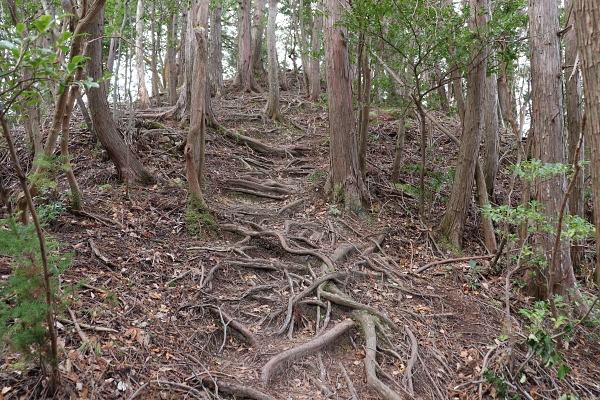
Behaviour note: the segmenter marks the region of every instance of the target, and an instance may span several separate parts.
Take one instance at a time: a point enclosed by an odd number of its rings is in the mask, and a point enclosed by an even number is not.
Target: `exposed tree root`
[[[495,254],[489,254],[491,255],[475,256],[469,257],[455,258],[440,260],[433,262],[427,264],[419,268],[414,272],[418,274],[428,269],[434,266],[438,265],[451,263],[455,262],[466,261],[481,259],[490,259],[495,257]]]
[[[222,310],[217,308],[211,307],[209,309],[212,314],[219,318],[221,318],[223,323],[239,332],[248,342],[254,348],[258,347],[258,342],[256,336],[251,332],[250,332],[246,326],[237,321]]]
[[[243,135],[235,133],[224,128],[223,131],[228,138],[233,140],[238,143],[242,143],[248,145],[252,149],[260,153],[277,155],[282,156],[300,156],[310,149],[301,146],[285,147],[270,146],[256,139]]]
[[[407,363],[404,375],[404,379],[408,388],[408,391],[412,394],[414,393],[412,375],[413,377],[413,369],[416,364],[418,357],[418,343],[416,338],[410,329],[406,325],[405,328],[406,332],[409,337],[411,344],[411,355]]]
[[[256,237],[271,236],[278,238],[284,250],[292,254],[307,255],[311,255],[322,260],[329,268],[330,270],[334,270],[333,262],[326,256],[313,250],[303,249],[294,249],[289,246],[282,234],[276,231],[269,230],[251,231],[238,225],[230,224],[224,224],[219,226],[223,230],[240,234],[244,236]]]
[[[218,388],[218,391],[230,395],[241,398],[245,398],[257,400],[275,400],[274,398],[256,389],[234,383],[221,379],[208,377],[204,377],[202,380],[202,384],[207,387],[213,389]]]
[[[205,398],[203,393],[198,390],[194,388],[181,383],[173,382],[162,380],[152,380],[145,383],[141,386],[134,392],[132,396],[130,396],[128,400],[132,400],[139,396],[145,388],[152,384],[172,386],[187,391],[186,395],[192,395],[196,398],[201,399]]]
[[[355,301],[349,298],[342,293],[337,290],[340,293],[336,294],[325,291],[321,292],[321,296],[326,299],[336,304],[351,308],[355,310],[360,310],[367,311],[379,317],[394,330],[399,331],[400,329],[389,317],[382,312],[374,308]]]
[[[364,365],[368,384],[376,390],[384,400],[403,400],[400,396],[381,381],[379,379],[376,374],[375,368],[376,362],[376,349],[377,343],[374,323],[373,318],[370,314],[363,312],[356,312],[355,315],[361,326],[365,335],[365,352]]]
[[[307,355],[319,350],[331,343],[337,338],[350,329],[355,324],[353,320],[347,319],[338,324],[330,330],[326,332],[314,339],[302,345],[298,346],[278,354],[272,358],[262,367],[261,372],[262,379],[264,384],[267,385],[276,371],[285,363],[287,363],[299,357]]]

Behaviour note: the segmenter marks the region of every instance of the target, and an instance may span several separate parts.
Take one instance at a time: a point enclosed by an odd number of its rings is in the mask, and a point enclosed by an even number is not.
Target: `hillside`
[[[60,278],[64,284],[82,282],[59,326],[62,380],[59,398],[98,399],[230,399],[375,399],[379,398],[450,399],[502,398],[502,384],[490,385],[482,375],[486,369],[499,376],[509,370],[505,362],[512,347],[506,336],[505,276],[490,269],[474,201],[470,214],[463,252],[451,252],[434,232],[445,209],[457,152],[453,142],[436,129],[430,130],[427,167],[428,203],[424,222],[418,218],[419,134],[414,121],[407,131],[400,185],[389,184],[397,132],[394,110],[374,108],[371,120],[367,178],[371,197],[367,216],[358,216],[327,202],[324,190],[329,165],[327,106],[307,101],[296,88],[281,93],[284,122],[267,121],[262,114],[267,94],[240,93],[229,87],[224,97],[212,100],[215,116],[227,131],[260,141],[264,147],[211,130],[207,144],[204,195],[220,226],[212,231],[203,226],[196,238],[187,233],[199,227],[186,218],[186,178],[181,146],[187,131],[175,121],[147,118],[162,108],[136,115],[130,142],[141,160],[160,180],[150,187],[127,187],[119,182],[114,166],[100,151],[80,118],[73,128],[71,148],[76,177],[84,196],[82,212],[68,212],[63,196],[69,185],[60,177],[58,194],[45,200],[59,211],[48,221],[47,232],[65,245],[62,252],[74,251],[72,266]],[[511,285],[510,319],[516,332],[514,358],[519,384],[508,388],[509,393],[532,399],[554,399],[567,392],[589,399],[600,397],[598,332],[592,327],[578,326],[563,352],[571,372],[560,382],[555,369],[545,367],[540,358],[529,356],[526,341],[529,322],[517,311],[533,306],[532,300]],[[16,358],[5,350],[0,375],[3,399],[37,399],[44,394],[40,368],[15,369]],[[511,138],[505,138],[501,170],[510,164]],[[440,115],[438,119],[456,135],[460,132],[456,120]],[[506,198],[508,182],[499,177],[497,194],[500,201]],[[11,259],[0,257],[2,280],[9,276]],[[380,381],[365,378],[365,363],[374,368]],[[289,350],[308,343],[295,358]],[[6,208],[0,208],[0,218],[6,217]],[[428,263],[444,260],[424,270]],[[17,191],[16,179],[9,189]]]

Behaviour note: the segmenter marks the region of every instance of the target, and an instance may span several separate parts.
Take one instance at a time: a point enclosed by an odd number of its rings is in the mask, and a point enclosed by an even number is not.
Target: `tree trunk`
[[[391,182],[395,183],[399,183],[399,178],[400,168],[402,164],[402,158],[404,150],[405,135],[406,127],[406,112],[403,112],[398,121],[398,127],[396,144],[395,149],[395,155],[393,163],[393,167],[391,177]]]
[[[570,29],[565,36],[566,41],[565,46],[565,66],[564,71],[565,77],[567,121],[567,136],[568,152],[567,150],[568,163],[572,164],[575,160],[578,142],[581,134],[581,127],[583,114],[582,99],[582,84],[579,69],[574,69],[574,65],[577,61],[577,35],[575,29]],[[577,180],[571,191],[569,199],[569,208],[571,215],[576,215],[585,219],[584,181],[585,175],[582,170],[576,178]],[[575,242],[571,247],[571,254],[574,267],[579,268],[585,263],[583,242]],[[582,143],[578,156],[578,160],[584,161],[584,144]],[[573,0],[567,0],[565,3],[565,10],[570,10],[574,2]],[[570,23],[573,24],[573,19],[570,17]]]
[[[322,7],[320,2],[317,2],[317,12],[314,13],[313,18],[313,27],[311,37],[310,50],[310,63],[308,76],[309,86],[309,99],[312,101],[317,101],[321,93],[320,68],[320,60],[319,53],[321,49],[321,36],[323,29],[323,22]]]
[[[107,117],[110,113],[106,90],[103,84],[97,88],[90,88],[87,93],[92,120],[99,140],[113,162],[122,180],[131,183],[151,184],[154,180],[153,176],[147,172],[123,140],[114,121]],[[86,74],[95,81],[104,75],[102,64],[102,44],[101,40],[104,24],[104,11],[99,13],[89,31],[90,35],[87,50],[87,56],[91,58],[86,64]]]
[[[177,103],[177,86],[178,70],[176,58],[176,48],[178,24],[178,14],[171,14],[169,18],[167,30],[167,55],[168,77],[168,94],[169,104],[173,106]]]
[[[531,124],[534,133],[533,142],[533,158],[541,160],[542,164],[566,162],[563,110],[562,69],[559,37],[557,33],[560,29],[557,3],[552,0],[531,0],[529,6],[531,60],[532,110]],[[569,288],[573,288],[575,281],[570,254],[570,247],[565,243],[560,243],[556,259],[552,259],[555,235],[540,230],[534,235],[535,249],[547,264],[540,265],[536,275],[529,280],[528,290],[532,296],[541,299],[552,297],[552,294],[567,295]],[[548,217],[549,222],[555,223],[561,210],[561,202],[566,190],[567,183],[565,174],[559,174],[549,178],[536,179],[531,187],[535,192],[532,197],[539,202],[543,208],[542,212]],[[568,206],[563,212],[568,213]]]
[[[483,165],[483,170],[488,197],[494,199],[494,187],[499,165],[499,130],[498,111],[497,79],[495,72],[486,78],[484,121],[485,153]]]
[[[358,62],[360,66],[359,71],[359,105],[360,109],[359,114],[358,155],[359,165],[363,182],[366,182],[366,161],[368,146],[368,132],[370,108],[371,96],[371,72],[369,55],[365,36],[361,35],[363,40],[359,44],[359,58]]]
[[[192,199],[199,199],[203,202],[203,198],[200,188],[203,181],[203,173],[205,149],[205,144],[206,122],[205,116],[206,104],[206,89],[207,77],[206,73],[207,61],[207,31],[205,27],[208,25],[208,13],[210,0],[200,0],[198,5],[196,17],[193,26],[196,27],[190,34],[194,34],[197,48],[195,54],[196,60],[195,64],[196,68],[196,73],[193,80],[192,99],[192,112],[190,116],[190,126],[185,149],[187,177],[189,185],[190,193]]]
[[[596,229],[596,248],[600,250],[600,6],[597,1],[579,0],[573,0],[573,7],[578,45],[585,96],[585,132],[590,142],[591,179],[592,183],[594,214],[594,221]],[[596,271],[596,281],[600,284],[600,263],[597,262]]]
[[[160,107],[161,103],[160,99],[159,78],[157,65],[158,65],[157,59],[158,55],[157,48],[157,41],[156,36],[160,34],[159,32],[156,32],[156,26],[155,22],[156,18],[156,2],[153,1],[151,8],[151,22],[150,26],[151,44],[151,65],[152,81],[151,79],[152,87],[152,94],[155,100],[156,107]]]
[[[497,85],[498,101],[501,112],[502,119],[506,122],[508,122],[509,99],[509,95],[507,92],[508,84],[507,86],[505,78],[502,74],[497,77]]]
[[[211,96],[221,96],[224,87],[223,80],[222,51],[222,6],[220,2],[218,2],[210,9],[210,31],[209,52],[208,56],[209,60],[209,67],[208,71],[210,87],[210,92]]]
[[[474,176],[482,134],[484,119],[485,86],[486,74],[486,60],[487,52],[476,45],[473,49],[473,59],[469,67],[467,94],[467,101],[461,139],[455,176],[447,209],[439,228],[443,236],[448,237],[452,245],[458,248],[462,248],[463,233],[472,194]],[[474,15],[469,22],[471,29],[485,26],[487,21],[487,14],[482,12],[488,9],[487,0],[471,0],[471,9]]]
[[[338,25],[343,11],[341,7],[348,7],[348,0],[326,0],[324,4],[328,12],[325,18],[325,44],[327,87],[329,106],[330,154],[330,170],[328,178],[328,185],[333,202],[344,202],[347,208],[356,212],[364,212],[363,202],[366,198],[366,188],[361,178],[358,162],[357,145],[349,66],[349,59],[346,35]]]
[[[195,44],[195,38],[191,33],[193,30],[193,17],[194,12],[193,5],[190,5],[190,9],[185,9],[182,15],[181,53],[180,57],[181,79],[182,81],[181,88],[174,113],[179,121],[188,121],[190,116],[192,85],[194,66],[194,56],[195,50],[192,44]]]
[[[144,22],[143,18],[144,10],[144,0],[138,0],[137,4],[136,21],[136,65],[138,81],[138,89],[139,105],[141,109],[150,108],[150,101],[145,82],[144,53],[143,41],[144,29]]]
[[[279,98],[279,88],[278,65],[276,47],[276,28],[277,6],[277,0],[269,0],[268,3],[269,9],[268,14],[267,37],[268,63],[268,75],[269,93],[266,108],[266,114],[269,118],[278,120],[283,118],[280,113]]]
[[[251,32],[250,19],[250,0],[238,0],[239,9],[238,10],[238,55],[236,76],[234,80],[234,85],[241,85],[244,91],[249,92],[256,88],[253,77],[252,70]]]
[[[252,20],[251,36],[252,42],[251,49],[252,47],[252,57],[251,59],[252,71],[261,77],[265,75],[266,72],[262,58],[263,40],[263,34],[265,26],[265,12],[266,0],[254,0],[254,14]]]
[[[435,74],[437,82],[436,81],[438,95],[440,99],[440,104],[441,108],[445,113],[449,113],[449,106],[448,97],[446,92],[445,85],[440,84],[443,78],[442,72],[439,66],[436,65],[435,70]]]

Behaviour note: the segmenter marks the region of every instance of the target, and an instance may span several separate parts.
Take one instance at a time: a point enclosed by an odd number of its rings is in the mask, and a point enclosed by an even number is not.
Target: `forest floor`
[[[582,398],[600,398],[600,349],[597,331],[579,325],[563,352],[571,371],[563,381],[557,380],[556,367],[546,368],[538,357],[528,357],[528,322],[517,310],[534,305],[516,286],[511,288],[510,319],[517,338],[514,347],[505,340],[505,275],[489,273],[489,258],[468,258],[486,255],[476,207],[471,208],[462,252],[450,252],[435,234],[450,190],[457,150],[451,141],[435,129],[428,132],[427,197],[426,216],[418,217],[420,137],[414,123],[408,127],[400,185],[389,184],[397,131],[393,110],[372,109],[367,174],[370,196],[367,215],[358,216],[327,202],[324,189],[329,163],[327,108],[321,103],[310,103],[297,88],[282,92],[283,123],[266,120],[261,113],[267,94],[240,93],[229,87],[225,96],[212,100],[216,118],[227,130],[267,143],[266,150],[211,130],[207,142],[204,195],[220,226],[217,230],[203,229],[199,238],[189,236],[185,217],[187,196],[184,160],[179,147],[187,132],[173,120],[155,121],[137,115],[130,139],[139,158],[162,182],[148,187],[127,187],[120,183],[114,166],[99,150],[81,120],[74,122],[71,147],[74,167],[83,195],[83,212],[70,213],[62,196],[49,201],[64,201],[64,210],[48,221],[46,231],[73,253],[72,266],[60,277],[64,285],[82,282],[59,325],[62,383],[58,398],[99,399],[233,399],[381,399],[373,379],[366,380],[365,365],[374,360],[380,381],[398,395],[386,398],[443,399],[502,398],[503,384],[490,385],[482,375],[485,368],[498,375],[506,371],[510,348],[514,348],[514,370],[521,370],[507,391],[531,399],[556,399],[563,393],[575,393]],[[40,368],[14,369],[17,358],[5,352],[0,370],[1,399],[38,399],[45,389]],[[370,336],[362,325],[368,315],[376,315],[377,336]],[[456,135],[461,133],[455,119],[440,115],[436,117]],[[498,200],[506,198],[508,184],[502,174],[497,183]],[[510,163],[510,140],[505,140],[501,170]],[[443,259],[457,259],[417,273],[418,267]],[[11,259],[0,258],[0,270],[6,280]],[[371,349],[365,338],[378,340],[375,360]],[[309,343],[299,354],[290,355],[294,348]],[[66,191],[67,183],[61,180],[59,193]],[[268,361],[280,355],[282,364]],[[6,208],[0,208],[0,217],[6,217]]]

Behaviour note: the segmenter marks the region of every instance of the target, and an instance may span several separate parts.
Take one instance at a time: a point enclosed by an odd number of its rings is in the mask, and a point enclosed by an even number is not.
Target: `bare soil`
[[[504,276],[487,273],[488,260],[476,260],[483,269],[474,271],[468,261],[448,262],[416,274],[415,269],[435,260],[486,255],[476,208],[471,209],[463,252],[454,254],[439,242],[434,229],[442,215],[451,184],[448,173],[458,153],[452,142],[436,130],[429,131],[427,213],[420,221],[417,197],[410,187],[418,187],[419,131],[409,126],[400,187],[389,184],[396,137],[394,110],[375,109],[372,113],[367,174],[371,196],[367,215],[358,216],[326,201],[325,182],[329,165],[327,107],[307,101],[297,88],[282,93],[283,122],[269,121],[262,114],[267,94],[240,93],[229,87],[225,97],[212,100],[217,121],[231,132],[245,135],[273,147],[300,149],[300,155],[260,153],[242,141],[211,130],[207,144],[204,195],[221,228],[203,231],[200,237],[190,237],[185,219],[187,199],[184,159],[177,146],[186,138],[186,130],[176,122],[137,118],[128,138],[141,160],[161,181],[150,187],[127,187],[120,182],[113,164],[99,151],[88,130],[77,121],[72,130],[73,165],[83,194],[83,213],[62,212],[45,230],[74,253],[72,266],[61,277],[63,284],[83,282],[60,324],[62,386],[56,398],[87,399],[242,399],[378,399],[381,395],[367,382],[365,372],[365,335],[358,322],[321,349],[307,352],[276,367],[266,383],[264,366],[275,356],[320,337],[355,315],[359,304],[378,316],[377,355],[375,361],[378,378],[401,398],[428,399],[501,398],[497,387],[485,382],[481,370],[505,371],[509,345],[498,339],[505,333]],[[570,391],[584,398],[600,398],[597,332],[579,325],[565,352],[571,372],[562,382],[534,356],[526,364],[527,347],[518,335],[514,363],[527,375],[519,393],[523,398],[554,399]],[[15,356],[5,351],[0,372],[1,399],[36,399],[44,396],[46,384],[40,367],[14,370]],[[527,323],[517,312],[533,302],[513,287],[510,319],[518,334],[527,335]],[[336,272],[327,284],[309,292],[290,307],[290,299],[308,289],[319,277]],[[4,280],[10,274],[9,259],[0,260]],[[460,134],[456,121],[440,116],[455,134]],[[506,183],[499,179],[499,199],[506,195]],[[85,348],[75,321],[89,340]],[[67,190],[67,183],[60,177],[59,192]],[[6,208],[0,208],[0,217],[6,217]],[[504,151],[510,155],[509,140]]]

